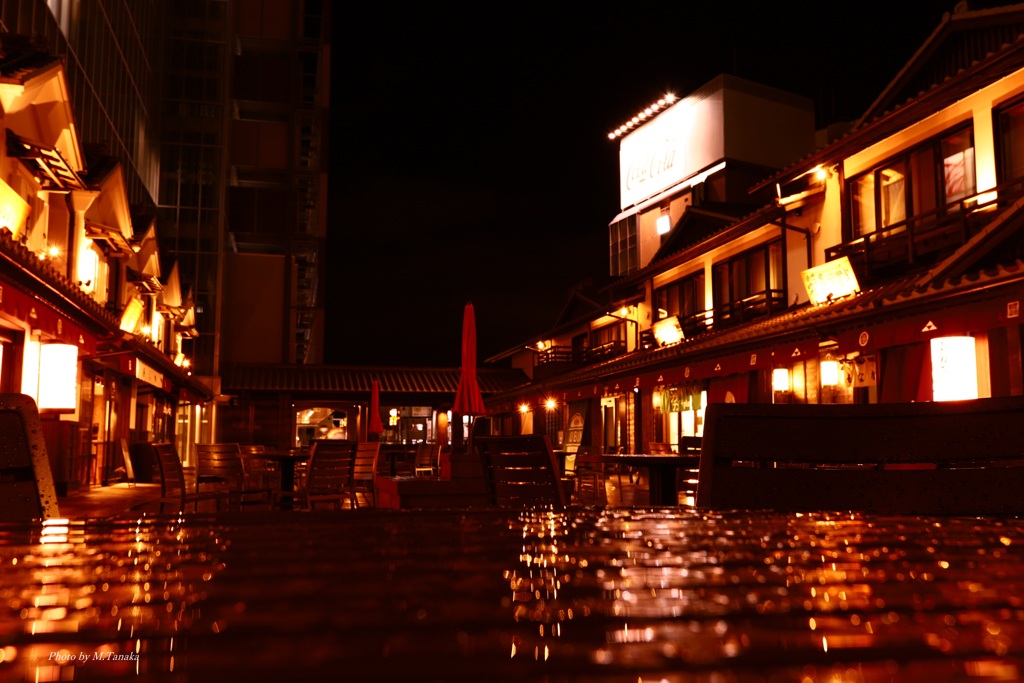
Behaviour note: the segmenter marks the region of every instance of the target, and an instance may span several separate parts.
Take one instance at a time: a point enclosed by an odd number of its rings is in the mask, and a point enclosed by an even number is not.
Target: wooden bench
[[[959,402],[855,405],[798,405],[710,404],[706,410],[696,505],[698,509],[770,509],[792,511],[860,511],[932,514],[1019,514],[1024,510],[1024,396]]]

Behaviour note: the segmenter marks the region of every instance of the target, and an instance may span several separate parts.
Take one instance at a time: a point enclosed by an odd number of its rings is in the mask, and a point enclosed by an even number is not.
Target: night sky
[[[858,118],[934,29],[954,2],[770,3],[754,5],[726,0],[702,4],[681,0],[630,3],[478,4],[473,12],[428,2],[412,9],[379,2],[362,5],[358,14],[336,10],[333,44],[328,309],[325,361],[344,365],[457,366],[463,304],[475,303],[481,361],[552,326],[574,283],[607,274],[607,225],[618,212],[617,145],[606,134],[668,91],[684,96],[724,72],[808,96],[816,102],[818,125]],[[903,6],[928,6],[934,10],[893,12]],[[971,2],[972,8],[1002,4]]]

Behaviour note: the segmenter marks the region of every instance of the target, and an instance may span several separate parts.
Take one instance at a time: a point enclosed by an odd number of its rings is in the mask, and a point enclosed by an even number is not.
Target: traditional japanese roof
[[[954,103],[966,95],[987,86],[1008,74],[1024,67],[1024,25],[1018,26],[1019,15],[1024,16],[1024,4],[990,10],[981,10],[954,16],[957,24],[948,16],[925,45],[931,49],[921,49],[848,133],[754,186],[750,191],[756,192],[773,183],[783,181],[819,164],[828,164],[857,152],[885,138]],[[968,30],[978,22],[985,22],[988,32],[980,32],[989,38],[979,41],[979,46],[970,46],[970,35],[959,36],[959,32]],[[940,48],[940,42],[956,33],[956,38],[945,48]],[[921,75],[931,68],[931,58],[940,60],[927,78]],[[1012,19],[1006,27],[1000,27],[999,18]],[[943,51],[964,53],[955,58]],[[1001,33],[1007,26],[1011,31],[1006,34]],[[919,75],[924,81],[915,80]]]
[[[950,13],[946,13],[938,26],[864,113],[858,124],[872,119],[934,88],[1020,39],[1024,32],[1024,4],[977,10],[970,10],[967,2],[962,2]]]
[[[991,297],[998,286],[1024,284],[1024,261],[1017,262],[935,282],[920,282],[920,274],[908,276],[829,305],[815,306],[805,304],[780,314],[757,319],[748,323],[709,332],[670,346],[636,352],[550,378],[542,383],[535,383],[528,390],[537,391],[544,387],[570,387],[657,370],[764,348],[787,341],[811,337],[823,341],[842,331],[914,314],[922,314],[969,299]]]
[[[369,396],[373,381],[377,380],[381,394],[406,394],[432,396],[439,398],[454,397],[461,372],[459,368],[404,368],[394,367],[252,364],[227,366],[222,371],[222,392],[229,394],[243,392],[285,392],[314,394],[325,399],[334,398],[340,399]],[[478,369],[478,380],[482,394],[487,395],[509,391],[528,382],[527,376],[519,370]]]

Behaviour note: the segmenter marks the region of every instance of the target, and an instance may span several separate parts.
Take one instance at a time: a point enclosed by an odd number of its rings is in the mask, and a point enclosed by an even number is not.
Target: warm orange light
[[[15,239],[19,238],[24,229],[29,211],[29,204],[4,181],[0,180],[0,228],[8,228]]]
[[[523,414],[525,414],[529,412],[529,407],[528,405],[524,403],[525,404],[520,404],[519,408],[519,412]]]
[[[653,325],[652,329],[655,339],[660,346],[667,346],[673,344],[678,343],[684,339],[684,333],[679,322],[678,317],[672,316],[673,317],[660,320]]]
[[[121,317],[120,329],[125,332],[134,333],[144,311],[143,303],[139,300],[133,297],[126,305]]]
[[[553,399],[548,398],[545,404],[548,411],[549,410],[554,410],[557,405],[557,402]]]

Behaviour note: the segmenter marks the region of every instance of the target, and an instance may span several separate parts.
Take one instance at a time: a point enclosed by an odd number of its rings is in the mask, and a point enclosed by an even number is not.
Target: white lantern
[[[933,401],[971,400],[979,398],[975,341],[973,337],[965,336],[933,338],[930,343],[932,371]]]
[[[38,409],[73,410],[77,409],[77,375],[78,347],[74,345],[50,343],[41,345],[39,355],[39,378]]]

